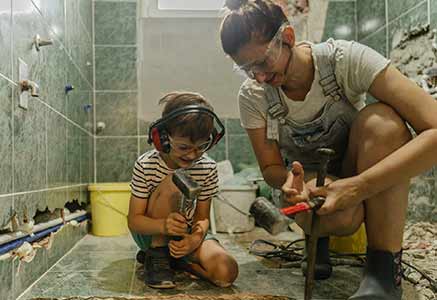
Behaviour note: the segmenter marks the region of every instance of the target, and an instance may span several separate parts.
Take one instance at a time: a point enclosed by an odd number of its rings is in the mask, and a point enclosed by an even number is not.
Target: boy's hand
[[[168,247],[169,247],[170,252],[171,256],[172,256],[177,259],[185,256],[191,253],[197,249],[201,244],[203,240],[201,236],[197,234],[188,234],[190,235],[185,235],[183,239],[179,241],[173,240],[169,241]]]
[[[176,236],[184,236],[187,234],[187,230],[188,226],[185,217],[180,214],[176,212],[171,212],[168,216],[165,221],[164,226],[164,233],[165,235]]]
[[[298,161],[293,161],[291,171],[288,173],[286,181],[281,188],[284,196],[284,200],[289,203],[293,204],[297,204],[298,202],[309,201],[309,192],[304,181],[304,170],[302,165]]]

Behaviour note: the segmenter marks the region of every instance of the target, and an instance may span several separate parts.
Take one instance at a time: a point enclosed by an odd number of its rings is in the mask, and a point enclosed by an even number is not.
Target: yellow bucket
[[[124,235],[128,233],[127,216],[129,207],[130,191],[131,191],[129,183],[98,183],[96,184],[91,184],[87,187],[90,192],[92,223],[92,234],[98,236],[111,236]]]
[[[361,253],[366,253],[367,244],[367,240],[365,226],[363,222],[358,230],[353,234],[349,236],[342,237],[330,236],[330,244],[329,246],[331,251],[342,253],[352,253],[356,254]]]

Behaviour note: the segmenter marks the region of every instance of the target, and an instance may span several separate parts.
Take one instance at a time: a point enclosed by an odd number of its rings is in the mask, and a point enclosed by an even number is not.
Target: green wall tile
[[[79,15],[80,19],[84,26],[87,31],[88,29],[89,36],[93,35],[92,34],[92,9],[93,1],[91,0],[78,0],[79,2]]]
[[[427,24],[428,18],[427,2],[421,2],[423,3],[413,10],[392,22],[390,22],[388,26],[389,34],[389,47],[388,51],[391,52],[392,46],[393,37],[401,31],[406,30],[419,25],[423,25]]]
[[[14,180],[15,192],[18,192],[46,188],[46,125],[45,127],[47,109],[45,105],[36,100],[30,99],[28,110],[24,110],[16,106],[14,113]]]
[[[387,27],[385,26],[384,25],[383,29],[372,35],[362,40],[360,40],[360,43],[367,45],[381,54],[386,57],[387,55],[387,45],[386,41],[387,37]]]
[[[380,28],[386,24],[385,7],[385,0],[361,0],[356,2],[358,36],[358,40],[360,40],[380,29]]]
[[[88,183],[92,182],[93,176],[93,137],[86,133],[82,131],[80,133],[81,152],[80,150],[81,157],[80,164],[80,173],[81,183]]]
[[[207,152],[208,155],[217,162],[221,161],[226,159],[226,137],[224,137],[220,142]]]
[[[351,40],[355,40],[356,34],[355,9],[355,1],[347,1],[345,2],[342,1],[338,2],[329,2],[327,14],[325,24],[325,28],[322,40],[325,40],[331,37],[337,39]]]
[[[37,7],[44,18],[49,25],[52,31],[54,31],[57,36],[63,41],[65,40],[65,13],[64,15],[65,5],[64,7],[65,1],[63,0],[32,0],[33,4]]]
[[[416,5],[420,3],[425,3],[428,1],[426,0],[387,0],[388,10],[388,18],[389,22],[398,17]]]
[[[63,189],[50,190],[46,192],[46,198],[47,206],[51,212],[58,208],[63,208],[67,202],[67,188],[61,188]]]
[[[136,8],[137,4],[133,2],[95,2],[95,44],[102,44],[121,45],[125,44],[136,44]]]
[[[47,117],[47,170],[48,180],[47,184],[49,188],[52,187],[63,186],[67,184],[66,172],[67,168],[67,138],[66,140],[67,132],[67,121],[60,115],[52,110],[48,110]]]
[[[50,249],[45,250],[47,253],[47,257],[48,265],[51,266],[57,262],[61,258],[73,247],[76,242],[78,242],[78,237],[75,231],[79,229],[74,227],[70,225],[69,226],[65,226],[58,230],[55,234],[52,245]]]
[[[96,63],[96,90],[137,90],[136,49],[136,47],[96,47],[95,51]]]
[[[231,118],[233,119],[226,119],[226,122],[223,122],[224,124],[226,123],[226,134],[246,134],[246,133],[245,129],[241,126],[241,122],[239,118],[237,119]]]
[[[0,52],[0,73],[10,78],[11,78],[11,31],[12,33],[11,26],[11,1],[1,1],[0,4],[0,49],[2,49]]]
[[[11,196],[8,196],[4,197],[0,197],[0,205],[1,209],[0,210],[0,228],[2,228],[7,225],[11,218],[13,214],[13,197]],[[1,291],[0,294],[1,296]]]
[[[13,260],[11,257],[10,259],[0,260],[0,275],[2,284],[0,286],[0,298],[6,300],[11,300],[15,299],[13,292]]]
[[[127,182],[131,180],[132,170],[134,163],[137,158],[137,138],[97,138],[97,151],[96,155],[97,159],[97,182]]]
[[[81,163],[81,130],[76,126],[70,123],[69,122],[67,129],[67,179],[69,185],[75,185],[80,183],[81,179],[81,167],[80,169]]]
[[[137,135],[137,128],[138,98],[136,92],[130,93],[102,93],[98,92],[96,95],[96,122],[104,122],[106,125],[105,129],[98,134],[102,136],[114,136]]]
[[[12,177],[11,175],[13,171],[12,168],[12,88],[10,84],[4,79],[0,78],[0,150],[0,156],[2,159],[0,166],[0,194],[12,193]]]
[[[249,139],[247,135],[228,135],[228,156],[233,166],[235,174],[248,166],[257,166],[256,159],[251,145]]]
[[[431,7],[430,16],[431,28],[433,29],[437,29],[437,0],[430,0],[430,9]]]
[[[17,216],[21,223],[25,217],[29,218],[33,218],[38,210],[44,212],[47,207],[47,196],[46,192],[33,192],[31,193],[23,194],[14,196],[14,210],[17,214]]]
[[[149,145],[147,141],[149,139],[145,138],[140,138],[140,143],[139,147],[140,151],[139,155],[140,155],[152,149],[154,149],[153,145]]]

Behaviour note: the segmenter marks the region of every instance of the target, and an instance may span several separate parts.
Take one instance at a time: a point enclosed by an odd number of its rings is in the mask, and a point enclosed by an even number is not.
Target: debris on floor
[[[404,275],[407,280],[415,285],[415,287],[421,297],[420,299],[429,300],[433,300],[437,299],[437,224],[433,224],[426,222],[420,222],[407,225],[404,234],[404,243],[403,241],[404,250],[403,258],[404,264]]]
[[[242,294],[220,295],[189,295],[181,294],[161,296],[154,295],[141,297],[79,297],[45,298],[33,298],[30,300],[292,300],[292,298],[282,296],[260,295],[241,293]]]

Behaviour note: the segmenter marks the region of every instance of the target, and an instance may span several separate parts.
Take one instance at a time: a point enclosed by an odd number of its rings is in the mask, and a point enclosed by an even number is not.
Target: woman
[[[358,43],[331,39],[324,43],[314,44],[304,42],[296,43],[294,31],[280,7],[269,0],[227,0],[226,5],[229,10],[222,22],[220,31],[223,50],[249,78],[241,86],[239,96],[241,121],[249,136],[261,170],[266,182],[276,188],[281,188],[287,201],[293,204],[317,195],[326,196],[325,204],[316,212],[321,216],[323,236],[353,234],[365,221],[368,243],[366,272],[358,290],[350,299],[401,299],[401,268],[402,240],[408,197],[409,179],[437,164],[437,117],[437,105],[431,97],[391,65],[389,61],[375,51]],[[315,188],[315,172],[317,168],[317,157],[314,151],[320,147],[328,147],[337,151],[329,169],[331,176],[324,187]],[[328,251],[328,237],[319,238],[316,277],[322,279],[329,277],[331,270]],[[297,223],[308,233],[309,213],[296,216]],[[364,101],[367,92],[380,102],[366,106]],[[413,140],[405,122],[410,124],[419,135]]]

